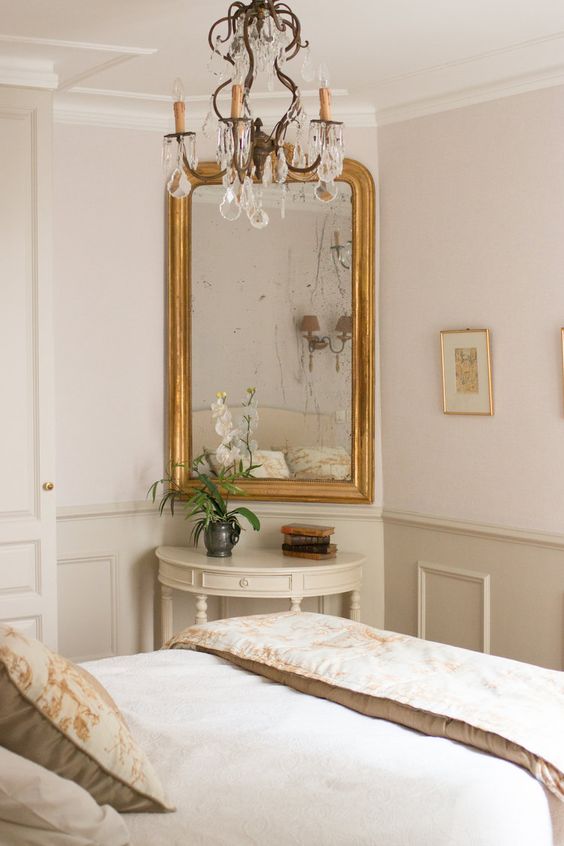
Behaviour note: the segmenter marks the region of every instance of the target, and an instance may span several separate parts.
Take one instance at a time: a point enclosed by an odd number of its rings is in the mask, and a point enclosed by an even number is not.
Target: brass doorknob
[[[45,482],[43,485],[43,489],[46,491],[50,491],[54,489],[54,483],[52,482]]]

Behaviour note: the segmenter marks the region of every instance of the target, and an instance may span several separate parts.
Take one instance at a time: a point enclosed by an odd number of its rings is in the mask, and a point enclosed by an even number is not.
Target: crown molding
[[[491,84],[486,84],[481,86],[463,89],[441,96],[416,100],[375,111],[378,126],[384,126],[455,109],[555,86],[564,85],[564,65],[544,72],[515,77]]]
[[[116,109],[88,108],[80,104],[62,104],[55,102],[53,112],[54,122],[60,124],[129,130],[158,132],[163,135],[171,130],[171,118],[161,114],[148,112]]]
[[[6,58],[0,60],[0,85],[40,88],[61,91],[75,85],[83,80],[136,57],[151,55],[157,52],[157,48],[150,48],[54,39],[4,34],[0,34],[0,44],[13,45],[27,49],[21,51],[27,55],[13,60]],[[55,64],[60,62],[64,65],[64,57],[69,55],[67,51],[71,53],[76,51],[111,54],[102,61],[97,61],[93,56],[85,59],[87,66],[73,76],[66,79],[54,71]],[[48,61],[38,57],[36,48],[40,48],[39,56],[45,55],[46,48],[50,48]]]
[[[16,87],[37,88],[56,91],[59,81],[58,73],[54,72],[52,64],[47,65],[43,62],[43,66],[31,63],[6,63],[4,64],[0,63],[0,85]]]
[[[54,102],[54,119],[56,123],[63,124],[134,130],[153,131],[165,134],[172,130],[172,114],[169,110],[158,112],[140,107],[134,109],[116,105],[106,108],[96,105],[89,106],[82,101],[75,104],[67,99],[63,102]],[[339,116],[343,118],[348,128],[376,128],[376,115],[374,109],[367,108],[360,111],[339,110]],[[267,107],[261,113],[261,118],[276,120],[280,115],[279,111],[272,107]],[[197,125],[197,132],[206,114],[200,110],[192,110],[191,117]]]
[[[150,48],[96,43],[45,38],[3,34],[0,33],[0,43],[6,43],[45,47],[50,47],[77,50],[82,50],[100,52],[108,52],[133,55],[150,55],[158,52],[158,48]]]
[[[134,100],[140,100],[146,102],[154,102],[170,104],[172,100],[171,94],[159,94],[122,90],[98,88],[87,86],[73,86],[69,93],[90,96]],[[288,99],[288,91],[262,92],[253,92],[253,98],[257,100],[269,100]],[[185,99],[186,103],[208,103],[210,99],[210,93],[205,94],[187,95]],[[319,98],[319,89],[308,89],[300,91],[302,99]],[[332,89],[332,96],[337,98],[349,95],[349,91],[345,89]],[[231,96],[230,91],[219,95],[219,101],[230,102]]]
[[[494,100],[555,86],[564,85],[564,65],[538,73],[524,75],[481,86],[462,89],[435,97],[419,99],[380,109],[368,106],[357,111],[347,109],[343,102],[338,110],[349,128],[372,128],[389,125]],[[171,119],[169,115],[141,107],[133,108],[115,104],[106,108],[99,105],[86,105],[82,98],[80,103],[55,103],[54,118],[57,123],[65,124],[136,130],[154,131],[166,134],[171,129]],[[169,103],[170,97],[163,95],[150,95],[128,92],[108,92],[103,89],[86,89],[76,87],[69,93],[96,95],[119,101],[127,100],[139,103]],[[186,100],[196,105],[209,101],[208,95],[194,95]],[[277,118],[274,106],[267,106],[262,114],[266,118]],[[195,120],[202,123],[204,116],[199,108],[191,111]],[[3,83],[0,67],[0,84],[19,84],[15,82]],[[259,98],[266,100],[269,95],[261,94]],[[343,90],[336,96],[344,96],[347,92]],[[47,84],[39,87],[53,87]]]

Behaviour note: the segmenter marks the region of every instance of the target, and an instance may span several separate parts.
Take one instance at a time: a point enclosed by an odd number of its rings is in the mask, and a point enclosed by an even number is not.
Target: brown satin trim
[[[461,721],[414,708],[408,705],[339,687],[326,682],[306,677],[288,670],[283,670],[238,656],[229,652],[197,646],[191,648],[218,656],[240,667],[306,694],[334,702],[364,715],[389,721],[431,736],[457,741],[518,765],[527,770],[564,801],[564,786],[561,773],[554,766],[520,746],[496,734],[488,732]],[[183,648],[179,645],[173,648]]]
[[[136,789],[108,770],[69,738],[24,695],[13,682],[4,666],[0,664],[0,744],[9,750],[77,783],[91,794],[100,805],[108,804],[121,812],[155,812],[170,811],[175,809],[162,804],[156,799]],[[106,698],[113,701],[106,691]]]

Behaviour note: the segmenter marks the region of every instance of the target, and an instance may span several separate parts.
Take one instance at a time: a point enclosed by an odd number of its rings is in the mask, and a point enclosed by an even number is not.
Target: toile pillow
[[[129,846],[130,838],[124,819],[112,808],[107,805],[100,807],[89,793],[73,781],[61,777],[41,766],[0,746],[0,843],[12,846],[87,846]]]
[[[286,457],[289,469],[294,479],[323,479],[346,480],[351,478],[351,456],[343,447],[320,447],[292,447],[287,450]]]
[[[286,479],[290,477],[290,473],[283,451],[265,450],[258,449],[252,453],[253,465],[261,465],[253,471],[253,478],[258,479],[272,478],[277,479]],[[209,452],[206,457],[214,472],[218,475],[222,468],[217,460],[215,452]],[[248,466],[248,456],[246,461],[243,462],[244,466]]]
[[[8,626],[0,625],[0,745],[78,784],[90,793],[100,805],[107,804],[122,812],[159,811],[174,810],[166,802],[161,785],[148,760],[132,736],[119,709],[103,686],[87,672],[39,642]]]

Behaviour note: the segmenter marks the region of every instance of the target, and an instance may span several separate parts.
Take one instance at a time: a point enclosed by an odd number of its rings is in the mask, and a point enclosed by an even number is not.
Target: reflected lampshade
[[[352,335],[352,315],[342,315],[338,320],[335,329],[336,333],[337,332],[344,335]]]
[[[304,333],[313,334],[320,331],[320,326],[318,318],[316,315],[304,315],[301,322],[300,330]]]

